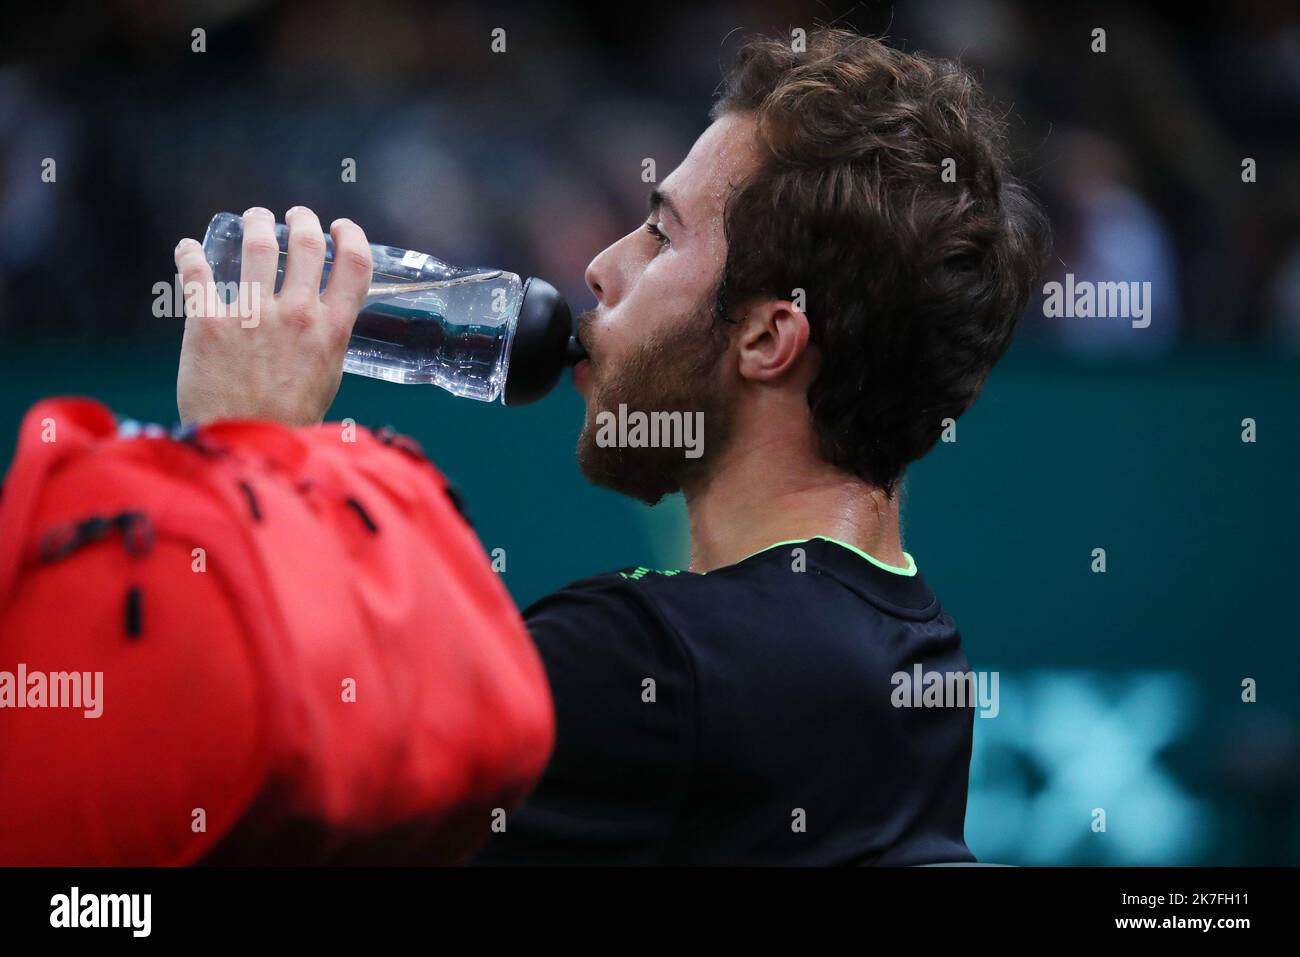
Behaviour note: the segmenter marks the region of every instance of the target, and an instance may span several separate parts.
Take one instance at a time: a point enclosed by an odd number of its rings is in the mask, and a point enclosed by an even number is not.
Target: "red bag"
[[[126,438],[104,406],[84,398],[42,401],[27,413],[0,503],[0,865],[116,865],[350,862],[450,863],[466,859],[489,835],[495,811],[520,803],[541,773],[553,746],[554,715],[544,668],[518,613],[441,475],[407,439],[334,423],[294,430],[261,421],[222,421],[175,439],[156,427]]]

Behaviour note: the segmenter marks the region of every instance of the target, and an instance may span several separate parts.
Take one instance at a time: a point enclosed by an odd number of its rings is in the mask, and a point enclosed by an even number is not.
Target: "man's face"
[[[714,321],[714,299],[727,253],[722,218],[728,195],[757,165],[753,120],[734,113],[718,119],[703,132],[684,161],[655,189],[647,222],[604,250],[589,265],[585,278],[597,301],[597,307],[579,317],[579,337],[591,358],[574,368],[575,385],[587,400],[587,415],[578,444],[579,465],[590,480],[653,504],[664,495],[679,490],[683,479],[707,466],[725,442],[731,418],[732,372],[727,368],[728,338]],[[601,446],[596,418],[602,412],[616,414],[621,403],[631,412],[703,413],[704,439],[702,456],[689,459],[682,448]]]

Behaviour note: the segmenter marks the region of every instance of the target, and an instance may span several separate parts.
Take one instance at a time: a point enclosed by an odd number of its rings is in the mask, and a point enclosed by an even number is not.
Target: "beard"
[[[576,446],[580,469],[591,482],[655,506],[665,495],[680,491],[684,482],[702,473],[724,447],[735,418],[721,373],[721,359],[729,347],[729,337],[716,326],[713,309],[703,308],[658,336],[645,340],[618,368],[606,368],[593,359],[586,418]],[[682,422],[699,412],[703,430],[698,458],[687,457],[685,448],[600,444],[596,418],[603,412],[616,417],[621,404],[630,413],[680,413]],[[590,314],[579,317],[579,339],[583,340]]]

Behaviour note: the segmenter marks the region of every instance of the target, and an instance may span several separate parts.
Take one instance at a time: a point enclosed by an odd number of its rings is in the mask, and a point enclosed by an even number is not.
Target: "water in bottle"
[[[399,383],[434,384],[459,396],[493,402],[498,396],[512,406],[536,400],[552,388],[565,366],[581,358],[581,349],[572,338],[572,319],[568,306],[551,284],[498,269],[457,269],[425,253],[372,244],[373,273],[370,288],[348,344],[344,371]],[[233,213],[218,213],[211,221],[202,246],[219,289],[235,290],[240,277],[242,254],[242,217]],[[280,254],[276,292],[282,283],[288,247],[288,225],[275,225]],[[334,244],[328,234],[321,290],[326,288],[334,259]]]

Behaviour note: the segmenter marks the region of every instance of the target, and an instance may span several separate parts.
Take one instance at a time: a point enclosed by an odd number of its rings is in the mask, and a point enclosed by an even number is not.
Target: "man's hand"
[[[319,423],[339,389],[347,343],[371,281],[371,253],[363,230],[348,219],[338,219],[330,227],[336,251],[326,292],[320,292],[326,246],[318,218],[309,208],[293,207],[284,216],[290,231],[284,279],[278,295],[274,291],[280,255],[271,211],[256,207],[243,213],[241,284],[253,283],[256,294],[245,300],[255,305],[252,316],[239,317],[212,307],[212,296],[186,297],[186,316],[177,385],[178,407],[182,424],[198,424],[222,418],[264,418],[295,426]],[[198,241],[184,238],[176,248],[175,261],[186,290],[198,282],[204,290],[212,289],[213,275]]]

